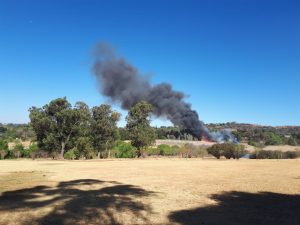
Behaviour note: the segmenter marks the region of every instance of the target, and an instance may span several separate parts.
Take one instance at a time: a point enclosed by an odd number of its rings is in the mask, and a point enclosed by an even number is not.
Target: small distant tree
[[[91,129],[91,133],[92,143],[94,148],[97,152],[98,156],[99,159],[101,155],[105,150],[108,154],[109,157],[110,155],[108,151],[112,148],[116,140],[118,135],[117,126],[117,122],[119,121],[120,117],[120,113],[113,111],[112,112],[111,106],[106,104],[102,104],[102,105],[95,107],[93,107],[92,112]]]
[[[150,114],[153,110],[152,105],[144,101],[141,101],[132,107],[128,113],[128,115],[126,118],[127,123],[126,127],[129,133],[129,136],[131,140],[133,146],[137,148],[137,156],[140,157],[141,155],[141,150],[146,147],[152,144],[155,140],[155,133],[154,129],[150,126]]]

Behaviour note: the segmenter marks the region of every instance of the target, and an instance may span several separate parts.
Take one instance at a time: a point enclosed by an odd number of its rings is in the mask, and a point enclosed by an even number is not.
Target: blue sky
[[[204,122],[223,122],[232,121],[272,125],[300,125],[299,85],[300,81],[300,1],[252,0],[236,0],[176,1],[172,0],[150,1],[143,0],[129,1],[103,1],[81,0],[37,1],[1,0],[0,7],[0,122],[4,123],[11,122],[19,123],[28,122],[28,108],[32,106],[41,106],[58,97],[67,96],[71,103],[81,100],[92,106],[107,102],[98,92],[95,80],[91,73],[92,60],[90,53],[93,46],[100,40],[110,43],[144,74],[151,74],[153,83],[170,82],[175,88],[188,94],[188,100]],[[163,120],[155,120],[154,124],[169,124]],[[126,117],[126,112],[121,112]]]

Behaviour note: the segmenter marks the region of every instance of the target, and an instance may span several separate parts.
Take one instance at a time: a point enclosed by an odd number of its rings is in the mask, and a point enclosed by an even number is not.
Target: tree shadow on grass
[[[133,221],[130,223],[143,223],[147,224],[147,214],[152,212],[151,208],[147,205],[141,202],[141,198],[149,196],[155,193],[147,191],[136,186],[127,185],[112,181],[103,181],[91,179],[83,179],[64,182],[60,182],[57,186],[53,187],[49,186],[41,186],[13,191],[4,192],[0,198],[0,214],[12,212],[16,213],[24,211],[28,212],[28,216],[18,221],[12,221],[18,224],[53,224],[57,225],[64,224],[121,224],[124,222]],[[41,216],[33,216],[31,213],[45,208],[46,212]]]
[[[169,218],[172,222],[176,222],[183,225],[199,225],[203,224],[208,225],[300,225],[300,195],[290,195],[266,192],[257,193],[235,192],[224,192],[226,193],[213,195],[212,199],[216,201],[215,205],[184,210],[172,212],[169,216]]]

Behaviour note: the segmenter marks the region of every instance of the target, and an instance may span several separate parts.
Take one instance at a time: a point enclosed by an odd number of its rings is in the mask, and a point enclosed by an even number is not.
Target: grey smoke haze
[[[181,92],[173,90],[172,86],[167,83],[152,85],[147,77],[141,75],[137,69],[123,58],[117,55],[111,47],[105,44],[97,44],[94,50],[95,62],[93,66],[93,71],[100,86],[101,95],[102,94],[110,99],[114,102],[120,104],[122,108],[128,110],[139,101],[144,100],[153,105],[154,109],[154,114],[158,117],[164,117],[171,121],[175,125],[188,131],[196,137],[200,137],[205,136],[212,140],[220,142],[228,141],[234,141],[235,139],[229,130],[225,130],[220,132],[210,132],[204,124],[199,118],[197,112],[191,109],[191,104],[184,102],[185,94]]]

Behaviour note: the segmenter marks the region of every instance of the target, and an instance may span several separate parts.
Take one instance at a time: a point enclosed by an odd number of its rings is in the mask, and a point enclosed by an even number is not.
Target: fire
[[[208,139],[210,138],[206,135],[202,135],[200,138],[201,141],[210,142],[214,142],[210,139]]]

